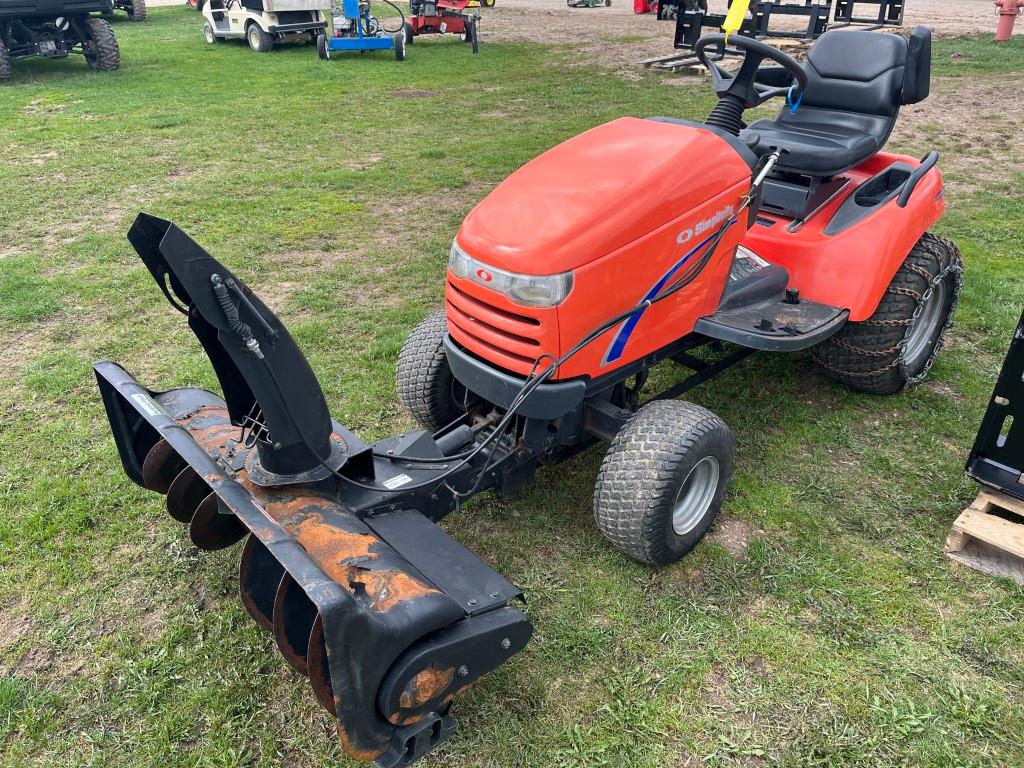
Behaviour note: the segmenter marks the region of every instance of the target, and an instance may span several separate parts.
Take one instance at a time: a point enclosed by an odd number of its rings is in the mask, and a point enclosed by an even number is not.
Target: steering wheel
[[[775,86],[757,82],[759,68],[763,60],[767,59],[781,66],[783,70],[793,76],[800,91],[806,88],[807,76],[803,66],[777,48],[751,38],[735,34],[728,35],[728,44],[743,51],[745,55],[740,68],[734,75],[718,66],[714,60],[708,58],[706,50],[709,46],[724,47],[726,43],[726,34],[717,33],[700,37],[694,48],[695,57],[709,70],[713,88],[720,99],[728,95],[741,101],[745,109],[753,108],[776,96],[784,96],[791,86]],[[778,69],[770,68],[761,73],[773,72],[778,73]]]

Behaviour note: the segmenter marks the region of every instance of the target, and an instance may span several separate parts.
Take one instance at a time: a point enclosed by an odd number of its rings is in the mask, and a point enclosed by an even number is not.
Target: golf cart
[[[11,60],[36,56],[48,58],[63,58],[72,55],[82,55],[91,69],[101,71],[116,70],[120,64],[120,52],[115,36],[108,22],[91,13],[109,13],[113,8],[111,0],[0,0],[0,83],[11,79]]]
[[[270,52],[276,43],[283,42],[313,43],[326,27],[326,12],[331,8],[330,0],[205,0],[201,9],[205,20],[203,31],[205,40],[211,44],[231,38],[244,38],[252,50],[258,52]]]

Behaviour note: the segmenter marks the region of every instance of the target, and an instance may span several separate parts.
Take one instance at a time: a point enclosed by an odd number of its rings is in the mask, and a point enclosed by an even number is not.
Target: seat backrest
[[[912,104],[922,101],[928,96],[930,88],[931,56],[931,31],[928,27],[918,26],[913,30],[908,39],[908,59],[905,72],[902,100],[902,104]]]
[[[808,79],[802,102],[805,106],[893,118],[901,105],[909,48],[907,40],[894,34],[865,31],[830,31],[821,36],[810,49],[804,66]]]

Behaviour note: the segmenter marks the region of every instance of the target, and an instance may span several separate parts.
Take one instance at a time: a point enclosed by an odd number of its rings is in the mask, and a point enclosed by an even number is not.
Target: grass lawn
[[[476,58],[454,39],[418,41],[400,66],[383,53],[321,63],[310,47],[290,47],[259,58],[241,44],[205,45],[194,12],[162,7],[144,24],[115,23],[124,61],[118,72],[91,74],[81,61],[15,63],[13,80],[0,97],[0,482],[0,766],[322,766],[347,764],[328,717],[236,599],[237,549],[201,556],[163,509],[163,498],[134,487],[121,471],[89,367],[94,358],[115,358],[152,387],[216,382],[194,339],[157,290],[123,236],[140,208],[174,220],[280,310],[320,376],[335,417],[369,439],[411,426],[396,404],[392,370],[400,344],[413,325],[441,302],[447,244],[470,206],[517,166],[564,138],[622,114],[704,117],[714,99],[704,87],[662,87],[654,76],[632,81],[573,64],[573,50],[487,41]],[[602,451],[592,450],[511,498],[479,497],[445,526],[526,591],[537,634],[524,653],[477,685],[455,708],[462,729],[425,766],[1024,765],[1024,590],[949,564],[941,550],[950,523],[975,492],[961,469],[1024,299],[1022,201],[1012,178],[985,178],[949,196],[949,214],[937,230],[960,243],[968,270],[957,326],[925,385],[889,399],[852,394],[822,377],[807,355],[754,357],[691,396],[729,422],[738,440],[738,471],[717,532],[679,565],[657,571],[632,563],[605,544],[591,520],[591,493]],[[937,76],[970,89],[1024,72],[1022,46],[947,39],[936,43]],[[927,142],[954,156],[937,117]]]

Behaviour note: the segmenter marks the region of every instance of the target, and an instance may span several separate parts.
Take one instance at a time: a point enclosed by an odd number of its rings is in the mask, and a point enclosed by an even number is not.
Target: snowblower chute
[[[522,597],[518,589],[434,524],[450,507],[430,497],[431,480],[439,477],[456,489],[475,479],[471,465],[445,461],[474,440],[471,430],[457,428],[437,440],[425,432],[406,433],[369,446],[330,418],[324,395],[304,356],[277,317],[234,275],[170,222],[140,213],[128,237],[173,306],[182,311],[213,364],[225,398],[198,388],[149,391],[117,364],[103,360],[94,367],[124,470],[136,484],[166,495],[169,515],[188,525],[191,539],[200,549],[217,550],[243,540],[239,579],[242,602],[258,624],[271,631],[288,664],[309,677],[317,700],[338,717],[338,733],[347,754],[385,766],[409,764],[443,741],[456,727],[449,711],[454,696],[524,647],[532,632],[526,614],[509,604]]]

